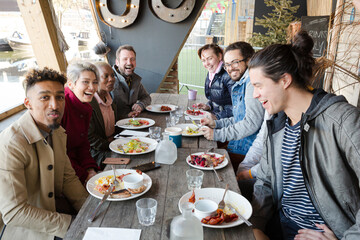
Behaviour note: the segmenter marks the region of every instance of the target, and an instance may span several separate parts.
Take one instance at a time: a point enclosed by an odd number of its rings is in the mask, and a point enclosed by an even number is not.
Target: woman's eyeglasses
[[[246,61],[246,58],[245,58],[241,60],[234,60],[230,63],[228,64],[224,64],[223,68],[226,70],[231,66],[231,68],[235,68],[238,67],[240,62]]]

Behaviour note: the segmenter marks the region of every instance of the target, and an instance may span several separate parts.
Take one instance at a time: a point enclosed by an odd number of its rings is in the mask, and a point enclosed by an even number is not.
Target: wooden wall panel
[[[307,15],[310,16],[324,16],[331,15],[332,9],[332,4],[333,0],[307,0]]]

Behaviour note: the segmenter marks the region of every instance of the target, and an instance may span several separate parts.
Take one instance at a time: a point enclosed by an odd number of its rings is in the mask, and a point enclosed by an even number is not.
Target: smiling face
[[[245,72],[247,68],[247,65],[248,61],[241,61],[242,60],[245,58],[241,55],[240,50],[230,50],[225,53],[224,58],[224,64],[229,66],[226,69],[230,77],[233,81],[239,81]]]
[[[52,129],[57,129],[60,125],[61,120],[64,112],[65,102],[64,86],[60,82],[52,81],[43,81],[35,84],[27,91],[27,95],[24,101],[24,105],[28,108],[32,116],[39,128],[43,130],[48,132]]]
[[[257,68],[253,68],[249,70],[250,79],[251,83],[254,87],[253,97],[258,99],[262,104],[263,108],[270,114],[274,114],[285,110],[286,105],[287,101],[287,95],[286,90],[287,86],[285,85],[283,80],[281,78],[277,83],[271,79],[264,76],[261,66]]]
[[[116,64],[118,67],[122,75],[128,76],[133,74],[136,66],[136,57],[135,52],[124,49],[122,49],[119,55],[119,58],[116,59]]]
[[[78,80],[74,83],[70,81],[68,82],[69,87],[73,92],[78,99],[82,102],[91,102],[94,95],[98,88],[98,80],[94,72],[90,71],[85,71],[81,72]]]
[[[213,49],[206,49],[201,52],[201,60],[203,65],[209,72],[210,73],[215,73],[220,61],[222,60],[222,56],[220,53],[219,56],[216,55]]]
[[[99,91],[102,91],[111,92],[114,88],[115,79],[114,72],[110,66],[108,65],[104,65],[99,68],[100,81],[99,84]]]

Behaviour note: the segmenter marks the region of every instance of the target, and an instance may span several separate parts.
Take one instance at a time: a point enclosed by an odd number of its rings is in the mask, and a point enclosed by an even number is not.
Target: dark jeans
[[[282,230],[284,240],[293,240],[296,235],[298,234],[298,230],[302,229],[293,221],[285,216],[282,210],[281,209],[279,213],[280,217],[280,222]]]
[[[239,180],[238,183],[241,193],[250,203],[252,200],[253,191],[255,182],[256,182],[256,178],[252,179],[246,180]]]

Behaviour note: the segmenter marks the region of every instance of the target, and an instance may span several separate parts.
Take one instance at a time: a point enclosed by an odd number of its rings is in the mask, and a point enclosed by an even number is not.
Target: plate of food
[[[115,188],[112,194],[108,197],[107,201],[122,201],[131,199],[136,198],[144,194],[149,191],[152,185],[152,181],[150,177],[146,174],[139,171],[128,169],[116,169],[116,177],[120,184]],[[113,183],[114,179],[113,171],[112,170],[108,171],[105,171],[98,174],[89,179],[86,185],[87,190],[90,194],[96,198],[101,199],[110,186],[111,183]],[[138,177],[139,174],[143,177],[139,178],[143,181],[138,182],[139,186],[138,188],[125,188],[124,179],[126,176],[131,177]]]
[[[116,126],[126,129],[141,129],[149,127],[154,125],[155,123],[155,121],[151,119],[147,118],[125,118],[127,119],[123,119],[116,122]]]
[[[192,167],[203,170],[212,170],[213,165],[215,169],[219,169],[223,168],[228,165],[228,159],[223,155],[216,153],[209,153],[200,152],[191,154],[186,158],[186,162]]]
[[[111,150],[116,153],[127,155],[136,155],[145,154],[153,151],[156,149],[158,142],[155,140],[150,138],[144,137],[129,137],[125,138],[121,137],[112,141],[109,145],[110,150]]]
[[[196,125],[192,124],[177,124],[179,125],[175,125],[175,127],[178,127],[182,129],[183,130],[182,135],[182,136],[193,137],[201,136],[203,135],[199,130],[199,129]]]
[[[177,109],[177,107],[176,105],[166,104],[155,104],[151,105],[148,105],[145,109],[151,112],[158,113],[168,113]]]
[[[230,209],[229,205],[231,206],[246,219],[250,218],[252,214],[252,207],[249,201],[244,197],[238,193],[228,190],[224,199],[226,205],[223,211],[224,217],[229,222],[223,221],[213,221],[217,224],[210,224],[208,220],[212,217],[208,216],[210,217],[200,219],[204,227],[217,228],[228,228],[237,226],[245,222],[238,217],[237,218],[237,213]],[[181,197],[178,203],[178,206],[181,213],[181,209],[180,207],[182,203],[189,202],[195,203],[196,201],[204,199],[208,199],[218,203],[220,202],[223,196],[225,190],[220,188],[204,188],[200,189],[196,189],[185,194]],[[219,209],[215,216],[211,216],[216,220],[217,217],[221,215]]]
[[[203,118],[205,118],[208,113],[207,111],[200,110],[196,109],[192,109],[192,110],[189,109],[185,111],[184,114],[192,119],[199,120]]]

